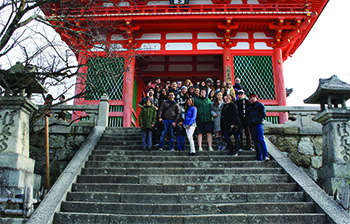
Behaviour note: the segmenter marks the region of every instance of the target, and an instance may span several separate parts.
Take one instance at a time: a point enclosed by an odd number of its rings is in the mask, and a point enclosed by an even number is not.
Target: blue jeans
[[[150,149],[152,145],[152,133],[153,133],[151,129],[145,129],[147,130],[143,130],[142,133],[142,148],[146,148],[146,147]]]
[[[159,147],[164,149],[165,137],[166,134],[168,130],[170,134],[169,145],[169,149],[172,149],[174,146],[174,137],[173,126],[171,125],[175,122],[172,120],[163,120],[164,122],[165,128],[162,132],[159,143]]]
[[[185,150],[185,136],[178,136],[177,139],[178,150]]]
[[[255,147],[256,155],[256,159],[258,160],[262,160],[266,157],[268,157],[268,154],[266,144],[264,140],[264,138],[263,125],[261,124],[258,125],[249,127],[250,129],[251,134]]]

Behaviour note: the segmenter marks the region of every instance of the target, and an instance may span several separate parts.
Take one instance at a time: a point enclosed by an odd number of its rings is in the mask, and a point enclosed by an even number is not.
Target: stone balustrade
[[[264,122],[264,128],[266,133],[271,134],[287,134],[310,135],[322,135],[322,125],[318,123],[313,120],[314,116],[321,111],[320,107],[300,106],[266,106],[266,112],[287,112],[289,115],[290,120],[289,120],[283,124],[273,124],[269,122]]]

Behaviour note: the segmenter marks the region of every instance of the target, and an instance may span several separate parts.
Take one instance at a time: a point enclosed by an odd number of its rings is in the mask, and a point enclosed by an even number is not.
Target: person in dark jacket
[[[258,100],[257,94],[251,93],[249,99],[252,105],[248,111],[248,118],[247,123],[249,127],[252,138],[255,146],[256,156],[256,160],[260,161],[263,160],[268,161],[270,160],[268,156],[267,148],[264,139],[263,125],[262,124],[263,120],[266,116],[265,106],[260,102]]]
[[[147,93],[149,95],[145,97],[141,99],[142,100],[138,103],[138,107],[142,108],[145,105],[146,101],[146,100],[151,99],[152,101],[152,106],[156,108],[157,111],[159,107],[159,102],[157,98],[155,97],[154,96],[154,88],[152,87],[150,87]]]
[[[180,117],[177,124],[175,128],[175,135],[177,138],[177,143],[178,149],[179,151],[184,150],[185,150],[185,144],[186,130],[183,124],[184,120],[182,117]]]
[[[238,115],[237,106],[232,102],[232,98],[230,95],[226,95],[225,97],[224,95],[224,105],[221,114],[221,130],[224,136],[225,141],[226,141],[229,148],[229,155],[236,156],[238,156],[238,154],[240,143],[241,123],[239,118]],[[233,147],[233,144],[230,138],[232,134],[234,134],[235,140],[235,147]]]
[[[249,128],[247,124],[247,112],[251,106],[251,102],[247,99],[244,93],[244,90],[238,90],[237,93],[237,99],[234,103],[237,105],[238,109],[238,113],[242,126],[242,130],[243,128],[246,138],[246,147],[244,147],[242,136],[241,137],[240,151],[244,149],[247,150],[252,150],[251,134],[250,133]]]
[[[151,150],[152,144],[152,130],[156,122],[156,110],[152,105],[152,99],[148,98],[147,100],[146,98],[146,104],[143,106],[139,115],[139,124],[141,128],[142,132],[142,146],[143,150]]]
[[[175,127],[176,123],[180,116],[180,109],[179,105],[175,102],[175,96],[174,92],[170,91],[168,94],[168,100],[164,101],[159,109],[158,118],[160,123],[164,122],[165,129],[162,132],[159,143],[159,151],[161,151],[164,149],[165,137],[165,136],[168,130],[170,134],[169,145],[169,150],[173,151],[174,149],[174,133],[173,128]]]

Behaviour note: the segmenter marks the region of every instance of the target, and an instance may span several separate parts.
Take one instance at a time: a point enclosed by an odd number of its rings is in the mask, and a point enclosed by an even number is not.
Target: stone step
[[[142,147],[142,140],[140,139],[129,140],[121,139],[117,139],[113,141],[99,141],[96,146],[97,147],[102,148],[100,147],[111,146],[122,146],[130,144],[135,147],[136,146]],[[208,143],[205,141],[203,141],[202,144],[203,149],[208,149],[209,147]],[[164,149],[168,149],[169,143],[167,140],[164,145]],[[185,147],[189,149],[189,143],[187,140],[185,143]],[[213,149],[214,147],[217,148],[217,144],[215,143],[212,144]],[[175,141],[173,146],[176,147],[177,147],[177,142]],[[154,146],[153,144],[154,149],[158,149],[160,147],[158,146]],[[198,148],[198,145],[196,140],[195,143],[195,147]],[[234,144],[235,144],[234,140],[233,143]],[[135,149],[139,149],[141,148],[137,148]]]
[[[118,145],[113,143],[103,144],[98,144],[96,145],[94,150],[100,151],[101,150],[115,150],[115,151],[119,150],[124,151],[124,150],[129,151],[142,151],[142,145],[140,141],[138,144],[130,145],[124,144],[120,144]],[[208,149],[209,148],[207,143],[203,142],[202,146],[205,153]],[[160,146],[152,146],[152,151],[150,152],[157,151],[158,151],[159,147]],[[188,143],[186,143],[186,152],[189,152],[190,148]],[[218,148],[216,144],[214,143],[212,146],[215,152]],[[168,143],[166,143],[164,147],[164,151],[168,151]],[[196,142],[195,145],[195,149],[198,150],[198,146]],[[228,152],[228,148],[227,148],[223,151],[227,153]],[[176,150],[177,149],[177,145],[175,144],[174,146]],[[249,152],[249,150],[245,150],[242,152],[246,151]],[[254,151],[253,151],[254,153],[256,152]]]
[[[127,134],[115,136],[108,137],[110,136],[105,136],[105,135],[100,138],[99,141],[100,142],[114,142],[124,140],[128,141],[133,140],[142,141],[141,136],[141,134],[138,134],[140,135],[125,133]]]
[[[237,175],[233,174],[217,175],[212,175],[79,175],[77,179],[77,183],[135,183],[155,185],[160,184],[171,184],[204,183],[229,183],[233,184],[244,183],[281,183],[289,181],[289,174],[255,174]]]
[[[200,161],[192,161],[182,162],[178,161],[176,162],[168,161],[164,162],[158,161],[159,162],[149,161],[141,161],[143,162],[138,161],[132,162],[133,161],[128,162],[122,161],[124,162],[93,161],[88,161],[84,164],[86,168],[92,168],[90,167],[97,168],[156,168],[154,167],[163,168],[169,167],[174,168],[225,168],[248,167],[275,167],[278,165],[273,161],[266,162],[262,161],[204,161],[206,162]]]
[[[186,203],[182,204],[174,203],[159,204],[149,203],[113,203],[101,202],[97,203],[93,202],[68,202],[64,201],[61,205],[61,212],[82,212],[97,213],[120,214],[147,215],[145,214],[170,215],[176,215],[180,214],[185,215],[219,214],[261,214],[292,213],[314,213],[316,209],[315,203],[309,202],[290,202],[248,203],[250,202],[244,203],[202,203],[190,204]]]
[[[140,150],[125,150],[125,149],[121,147],[117,149],[117,147],[110,149],[106,147],[106,148],[101,147],[97,147],[92,151],[92,155],[112,155],[110,156],[118,155],[122,155],[126,156],[133,155],[138,155],[159,156],[179,156],[179,155],[183,156],[187,156],[189,152],[189,149],[184,151],[175,151],[175,152],[167,150],[161,151],[161,152],[157,150],[146,151]],[[227,156],[228,152],[227,150],[221,151],[217,151],[211,152],[206,149],[207,150],[200,152],[196,152],[199,154],[196,156],[204,156],[202,155],[211,156]],[[251,155],[255,156],[255,151],[245,150],[241,151],[238,151],[239,155]]]
[[[179,161],[185,162],[190,161],[204,161],[202,162],[211,161],[254,161],[255,157],[256,156],[250,155],[241,155],[237,157],[227,156],[229,155],[221,156],[203,156],[199,154],[198,156],[186,156],[182,155],[174,156],[166,156],[162,155],[162,153],[157,154],[159,155],[130,155],[126,156],[120,155],[113,155],[109,154],[105,155],[93,155],[89,156],[89,161],[107,161],[111,162],[118,161],[155,161],[153,162],[159,161],[161,162],[174,161],[172,162]]]
[[[265,183],[243,184],[216,183],[196,184],[159,184],[155,185],[143,184],[127,184],[105,183],[75,183],[72,187],[72,192],[104,192],[127,193],[219,193],[242,192],[255,192],[253,193],[262,192],[292,192],[297,191],[297,183]]]
[[[219,175],[222,174],[237,174],[235,175],[244,174],[282,174],[282,168],[263,168],[265,169],[257,168],[150,168],[146,169],[142,168],[83,168],[81,174],[84,175],[129,175],[152,174],[179,174],[186,175],[215,174]]]
[[[96,223],[167,223],[188,224],[199,223],[203,224],[212,223],[220,223],[259,224],[263,223],[276,224],[294,224],[298,223],[303,224],[309,223],[326,224],[326,218],[324,214],[295,214],[291,213],[287,214],[246,214],[226,214],[192,215],[137,215],[103,214],[77,213],[61,212],[55,214],[55,224]]]
[[[110,145],[120,146],[118,145],[130,145],[135,147],[136,146],[141,146],[142,142],[141,139],[131,141],[129,140],[118,139],[120,140],[108,141],[100,141],[96,144],[99,146]]]
[[[70,192],[67,196],[67,201],[75,201],[98,202],[109,202],[132,203],[202,203],[210,203],[214,201],[217,203],[236,203],[259,202],[300,202],[304,201],[304,192],[290,192],[268,193],[261,192],[257,193],[243,193],[245,192],[237,193],[180,193],[176,194],[172,193],[165,193],[161,194],[157,193],[111,193],[89,192]]]
[[[129,140],[127,141],[134,140],[140,141],[142,140],[142,136],[141,132],[139,133],[123,133],[116,135],[108,135],[104,134],[99,140],[99,142],[111,142],[123,140]],[[207,138],[205,136],[202,141],[205,142],[207,142]],[[194,136],[194,141],[197,142],[197,137]],[[177,137],[175,136],[174,135],[174,140],[177,141]],[[216,139],[213,139],[213,143],[216,143]],[[187,136],[186,138],[185,136],[186,142],[188,142]],[[232,139],[234,143],[234,139],[233,136],[231,139]],[[167,142],[170,139],[166,139]]]

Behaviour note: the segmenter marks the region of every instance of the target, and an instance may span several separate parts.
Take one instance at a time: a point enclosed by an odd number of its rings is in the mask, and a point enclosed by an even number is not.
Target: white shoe
[[[265,159],[264,159],[266,162],[271,160],[270,159],[269,157],[265,157]]]
[[[209,147],[209,151],[214,151],[212,147]]]
[[[199,146],[198,151],[203,151],[203,149],[204,148],[200,147]]]

